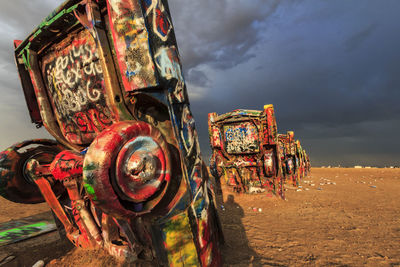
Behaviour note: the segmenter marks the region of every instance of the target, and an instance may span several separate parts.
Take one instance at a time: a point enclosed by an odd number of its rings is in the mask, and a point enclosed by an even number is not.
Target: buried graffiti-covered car
[[[39,127],[43,126],[56,140],[32,140],[19,143],[0,153],[0,195],[11,201],[22,203],[37,203],[46,201],[65,229],[66,237],[77,246],[84,248],[104,248],[111,254],[126,262],[144,261],[156,265],[217,266],[221,264],[219,246],[223,238],[209,182],[207,169],[201,158],[197,134],[189,104],[167,0],[110,0],[88,1],[68,0],[53,12],[24,41],[15,41],[15,58],[31,119]]]
[[[305,151],[302,147],[299,140],[294,140],[294,131],[289,131],[285,134],[278,134],[278,141],[280,149],[281,154],[280,155],[282,165],[282,169],[285,177],[285,181],[289,184],[294,186],[298,186],[300,182],[309,172],[309,158]]]
[[[267,189],[274,193],[283,197],[284,192],[283,187],[282,175],[280,166],[279,149],[277,139],[277,128],[273,105],[265,105],[263,111],[249,110],[243,110],[241,109],[220,115],[214,113],[210,113],[208,122],[209,126],[209,134],[211,147],[213,152],[210,161],[210,171],[216,179],[223,177],[222,181],[231,186],[238,192],[245,192],[262,191]]]

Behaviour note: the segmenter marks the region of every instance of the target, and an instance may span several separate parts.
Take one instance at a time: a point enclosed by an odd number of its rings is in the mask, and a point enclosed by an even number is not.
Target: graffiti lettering
[[[62,124],[64,125],[63,129],[64,129],[65,136],[72,140],[77,138],[78,133],[87,134],[91,134],[98,133],[112,124],[112,120],[108,118],[111,118],[111,114],[106,115],[103,111],[94,109],[89,110],[84,112],[78,112],[74,114],[68,123]]]
[[[240,124],[228,125],[224,126],[224,132],[226,143],[226,149],[228,153],[250,153],[258,151],[258,132],[255,126],[249,122]]]
[[[112,123],[112,117],[111,113],[105,105],[104,92],[105,88],[102,68],[99,59],[93,39],[87,31],[82,31],[70,38],[66,39],[50,48],[48,53],[44,56],[42,69],[55,113],[63,134],[67,140],[73,143],[80,144],[90,143],[93,140],[97,133]]]
[[[51,172],[55,179],[59,180],[63,180],[70,177],[77,175],[82,175],[83,163],[83,156],[79,154],[66,150],[57,155],[55,159],[51,165]]]

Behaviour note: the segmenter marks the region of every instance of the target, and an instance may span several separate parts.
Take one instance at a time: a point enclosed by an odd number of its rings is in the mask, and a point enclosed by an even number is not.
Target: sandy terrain
[[[226,266],[400,266],[400,251],[399,247],[400,235],[400,169],[323,169],[313,168],[311,175],[303,180],[301,191],[291,188],[286,191],[287,202],[263,194],[253,195],[235,195],[227,188],[223,188],[223,199],[218,197],[218,208],[225,234],[226,244],[223,251]],[[58,241],[55,233],[40,238],[15,245],[6,249],[6,253],[16,255],[15,259],[10,262],[10,266],[29,266],[37,260],[43,259],[48,262],[54,259],[49,266],[117,266],[113,259],[98,251],[91,252],[74,249]],[[47,210],[46,206],[42,205],[23,207],[0,199],[0,222],[12,218],[25,216]],[[1,247],[0,262],[1,267],[1,255],[6,255]],[[48,254],[50,243],[52,247],[52,253]]]
[[[7,200],[0,196],[0,222],[5,222],[14,219],[19,218],[26,217],[50,210],[49,206],[45,203],[29,205],[24,205],[12,202]]]
[[[318,169],[314,168],[310,176],[305,178],[302,184],[302,191],[287,190],[287,201],[270,200],[260,195],[256,196],[245,195],[233,197],[235,203],[225,204],[225,211],[220,212],[228,245],[225,255],[225,261],[227,265],[247,266],[252,262],[254,266],[260,265],[267,266],[358,266],[362,265],[377,266],[400,266],[400,251],[399,247],[400,235],[400,169]],[[263,212],[253,211],[252,207],[261,208]],[[305,181],[310,181],[314,186],[306,185]],[[236,234],[238,230],[243,234],[241,238]]]

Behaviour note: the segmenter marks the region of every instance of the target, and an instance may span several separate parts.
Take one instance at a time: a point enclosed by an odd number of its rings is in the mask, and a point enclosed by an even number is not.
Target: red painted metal
[[[218,249],[222,237],[206,169],[202,160],[193,117],[190,108],[167,0],[107,0],[103,1],[87,0],[67,0],[24,40],[15,42],[15,58],[31,117],[38,127],[43,126],[63,147],[46,154],[38,150],[30,150],[22,156],[12,150],[0,153],[0,193],[12,200],[20,200],[19,195],[13,193],[15,184],[20,192],[29,182],[24,177],[32,178],[32,186],[46,201],[67,230],[67,236],[76,246],[89,249],[103,247],[111,254],[126,262],[144,261],[163,266],[181,263],[188,266],[221,266],[221,256]],[[31,197],[21,199],[34,202]],[[59,194],[59,188],[68,194]],[[39,151],[40,156],[30,154]]]
[[[127,121],[114,124],[99,135],[89,148],[84,161],[84,181],[86,188],[93,188],[93,193],[89,194],[93,202],[99,207],[108,213],[116,217],[127,216],[150,212],[160,201],[164,195],[169,184],[171,171],[171,161],[167,145],[161,133],[155,128],[145,122]],[[121,203],[120,198],[132,202],[133,210],[127,210]],[[157,197],[147,201],[156,191],[160,191]],[[113,187],[113,182],[118,188]],[[96,176],[96,180],[91,179]],[[105,201],[110,199],[114,201]]]
[[[57,155],[52,162],[50,168],[51,172],[55,179],[62,181],[68,178],[73,177],[81,176],[83,172],[83,155],[73,151],[68,150],[64,150]]]
[[[224,177],[227,184],[233,187],[236,192],[251,192],[268,190],[284,198],[284,192],[282,182],[282,171],[280,165],[279,149],[277,141],[277,128],[273,105],[265,105],[263,111],[249,110],[236,110],[219,116],[215,113],[209,113],[209,126],[210,142],[213,152],[210,162],[210,169],[215,178]]]
[[[32,159],[27,163],[26,168],[28,173],[33,177],[35,182],[39,188],[46,201],[63,224],[66,229],[68,233],[72,231],[72,225],[61,206],[56,196],[53,191],[49,182],[49,181],[44,177],[50,173],[49,166],[44,165],[40,165],[36,160]]]

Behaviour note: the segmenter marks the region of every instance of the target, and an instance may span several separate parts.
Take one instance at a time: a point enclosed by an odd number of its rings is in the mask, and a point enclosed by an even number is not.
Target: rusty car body
[[[243,110],[241,109],[220,115],[211,112],[208,117],[210,143],[212,150],[212,155],[210,161],[210,170],[214,177],[218,179],[222,177],[222,181],[231,186],[238,192],[249,192],[267,189],[279,196],[284,197],[282,174],[280,166],[279,150],[277,136],[277,127],[273,105],[265,105],[263,111],[249,110]]]
[[[223,238],[213,199],[206,166],[201,158],[197,134],[189,103],[167,0],[67,0],[51,14],[24,41],[15,41],[15,58],[29,112],[33,123],[39,127],[43,126],[56,140],[30,140],[16,144],[0,153],[0,195],[12,201],[23,203],[47,202],[65,230],[66,237],[79,248],[104,248],[111,254],[126,262],[148,262],[152,265],[221,266],[219,246]]]
[[[280,149],[280,155],[282,166],[283,171],[286,183],[294,186],[298,186],[301,180],[306,176],[307,176],[310,170],[309,158],[305,151],[302,147],[300,141],[294,139],[294,132],[288,130],[286,134],[278,134],[278,141]]]
[[[287,131],[287,133],[283,135],[279,135],[278,139],[282,141],[284,148],[285,146],[285,154],[286,176],[286,183],[294,186],[298,186],[299,185],[298,174],[298,165],[297,156],[296,150],[297,150],[293,131]]]

